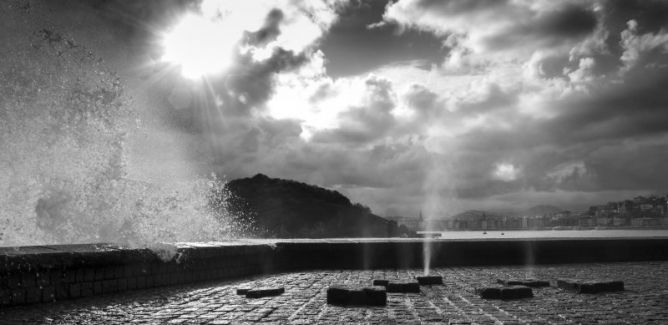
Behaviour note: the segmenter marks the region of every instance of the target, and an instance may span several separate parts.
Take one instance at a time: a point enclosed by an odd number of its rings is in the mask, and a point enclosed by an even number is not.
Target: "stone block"
[[[246,293],[251,289],[247,287],[243,287],[241,288],[237,288],[236,290],[236,294],[239,295],[246,295]]]
[[[74,270],[66,270],[63,275],[64,277],[64,282],[69,283],[67,284],[76,283],[76,271]]]
[[[442,276],[438,275],[431,275],[427,276],[417,276],[416,279],[420,285],[442,285],[443,281]]]
[[[127,279],[127,289],[130,290],[135,290],[137,287],[137,279],[133,277]]]
[[[521,286],[509,286],[501,289],[501,299],[507,300],[516,299],[529,298],[533,297],[533,293],[531,287]]]
[[[103,277],[105,280],[114,279],[116,275],[116,268],[112,266],[109,266],[104,268],[104,273]]]
[[[17,289],[19,288],[11,290],[11,296],[12,304],[24,304],[25,302],[25,290],[23,289]]]
[[[81,283],[81,295],[82,297],[86,297],[93,296],[94,293],[93,288],[93,283],[91,282],[83,282],[85,283]]]
[[[52,286],[46,286],[42,288],[42,294],[41,301],[44,302],[51,302],[55,301],[56,297],[55,288]]]
[[[43,287],[44,286],[50,285],[50,277],[49,273],[37,273],[36,276],[36,283],[38,287],[41,286]]]
[[[118,281],[114,279],[109,279],[111,280],[106,280],[102,281],[102,291],[104,294],[117,292],[118,290]]]
[[[255,288],[251,289],[246,292],[246,297],[249,298],[258,298],[270,296],[276,296],[281,294],[285,292],[285,291],[284,287],[262,287],[260,288]]]
[[[397,282],[392,281],[387,284],[386,289],[388,293],[420,293],[420,286],[417,281]]]
[[[146,280],[146,276],[140,276],[136,278],[136,288],[138,289],[142,289],[147,288]]]
[[[7,305],[9,305],[11,302],[11,294],[10,290],[6,289],[4,289],[0,287],[0,306]]]
[[[359,288],[340,285],[335,285],[328,288],[327,293],[327,303],[329,304],[347,306],[385,306],[387,303],[387,297],[386,290],[383,286],[378,286]]]
[[[103,280],[105,277],[105,269],[103,268],[96,268],[94,271],[94,280],[97,281]]]
[[[42,296],[42,292],[40,288],[36,287],[27,287],[26,290],[25,299],[26,303],[36,303],[41,301]]]
[[[387,286],[389,282],[389,280],[383,279],[374,279],[373,281],[373,285],[376,286]]]
[[[479,295],[481,299],[501,299],[501,288],[497,287],[483,287],[481,288],[477,288],[475,289],[475,293]]]
[[[617,280],[609,280],[605,279],[595,280],[562,279],[557,279],[554,283],[556,287],[569,291],[572,291],[578,293],[590,293],[615,292],[624,290],[624,285],[623,281]]]
[[[21,287],[21,276],[18,274],[12,274],[7,277],[7,284],[8,288],[13,289],[15,289]]]
[[[550,286],[550,282],[545,280],[531,279],[497,279],[497,283],[501,284],[505,286],[515,286],[538,287],[545,287]]]
[[[66,299],[68,298],[68,294],[69,290],[68,289],[67,284],[61,283],[59,283],[55,285],[56,297],[57,300]]]
[[[73,298],[77,298],[80,297],[81,293],[81,285],[77,283],[74,283],[69,285],[69,292],[68,290],[69,297]]]
[[[50,271],[50,283],[54,285],[62,282],[63,280],[63,271],[58,269],[55,269]]]
[[[483,299],[498,299],[509,300],[516,299],[529,298],[533,297],[533,293],[531,288],[524,286],[507,286],[503,287],[495,286],[489,287],[483,287],[475,289],[475,293],[479,295]]]
[[[97,281],[93,283],[93,291],[94,295],[101,295],[103,292],[102,286],[102,282],[101,281]]]

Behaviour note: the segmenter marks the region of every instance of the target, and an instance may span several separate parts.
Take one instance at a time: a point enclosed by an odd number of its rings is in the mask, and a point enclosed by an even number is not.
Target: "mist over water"
[[[215,177],[197,177],[187,180],[153,182],[128,176],[128,138],[143,130],[136,113],[139,109],[125,93],[123,81],[105,66],[104,61],[83,45],[56,30],[46,29],[21,29],[21,24],[9,21],[6,25],[17,27],[0,33],[12,47],[3,47],[0,51],[2,58],[0,65],[0,246],[32,245],[66,243],[112,242],[133,246],[150,246],[159,242],[204,241],[219,240],[244,235],[244,225],[234,222],[226,212],[224,181]]]

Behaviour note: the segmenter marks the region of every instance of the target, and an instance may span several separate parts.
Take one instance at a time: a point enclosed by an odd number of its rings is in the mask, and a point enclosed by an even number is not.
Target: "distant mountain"
[[[231,195],[228,201],[228,210],[234,215],[238,216],[258,230],[257,235],[261,237],[292,238],[355,237],[393,237],[412,234],[404,227],[398,226],[396,222],[384,219],[374,214],[365,206],[351,203],[349,199],[338,192],[295,181],[271,178],[261,173],[249,178],[236,179],[227,183],[226,187]]]
[[[534,216],[552,214],[564,211],[564,209],[555,206],[549,205],[538,205],[530,208],[522,212],[523,215],[532,216]]]
[[[453,220],[474,219],[480,219],[484,217],[501,217],[501,214],[493,212],[480,210],[468,210],[461,213],[455,215],[451,217]]]

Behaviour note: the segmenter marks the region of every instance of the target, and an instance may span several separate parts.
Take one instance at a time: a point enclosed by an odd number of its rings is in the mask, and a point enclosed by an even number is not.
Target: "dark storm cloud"
[[[474,12],[503,9],[500,12],[508,12],[502,8],[508,8],[509,1],[505,0],[473,0],[469,1],[449,0],[441,1],[443,0],[420,0],[415,2],[415,6],[442,13],[449,15],[455,15],[466,14]]]
[[[338,20],[302,52],[277,47],[259,59],[242,50],[225,76],[210,76],[212,90],[203,96],[186,83],[173,82],[165,93],[154,95],[169,105],[160,108],[172,127],[195,138],[186,150],[198,164],[232,178],[261,172],[276,177],[289,178],[345,190],[371,200],[364,202],[384,213],[385,203],[402,212],[418,210],[431,186],[443,196],[485,203],[501,196],[519,201],[532,198],[532,193],[662,190],[668,187],[662,166],[667,161],[665,140],[668,129],[668,96],[663,89],[668,82],[667,48],[663,42],[668,26],[668,1],[569,1],[565,2],[400,0],[389,3],[385,1],[355,1],[337,8]],[[119,36],[134,38],[160,23],[173,21],[173,8],[197,10],[195,1],[125,1],[88,2],[103,18],[122,26]],[[293,11],[267,8],[264,26],[260,15],[256,29],[242,34],[240,46],[263,48],[290,34],[302,34],[285,27]],[[272,99],[284,90],[292,98],[277,100],[288,117],[271,116]],[[321,70],[315,59],[323,58],[327,72]],[[392,75],[382,72],[393,69],[398,72]]]
[[[527,21],[518,21],[516,25],[501,31],[496,32],[493,36],[487,38],[483,41],[491,50],[498,49],[511,48],[519,45],[523,42],[534,42],[543,43],[551,46],[558,45],[564,41],[568,41],[584,37],[593,32],[597,24],[597,17],[591,9],[569,4],[568,6],[536,15]]]
[[[556,35],[564,37],[576,37],[591,33],[596,26],[597,20],[596,16],[590,8],[585,8],[575,5],[568,5],[566,7],[538,16],[535,25],[537,32],[546,35]]]
[[[326,65],[329,74],[334,77],[354,75],[369,71],[380,66],[398,61],[409,60],[424,60],[429,63],[439,63],[447,53],[440,40],[429,33],[423,33],[413,30],[401,30],[395,26],[369,26],[380,21],[389,0],[358,0],[340,8],[339,13],[339,20],[332,27],[324,38],[320,47],[328,59]]]
[[[559,116],[542,125],[538,126],[536,132],[546,132],[554,135],[554,141],[558,143],[568,143],[606,139],[615,139],[644,136],[651,136],[668,132],[668,94],[664,91],[665,85],[668,81],[668,68],[644,70],[635,71],[625,79],[623,84],[614,84],[595,97],[556,103]],[[664,56],[664,62],[668,62],[668,56]]]

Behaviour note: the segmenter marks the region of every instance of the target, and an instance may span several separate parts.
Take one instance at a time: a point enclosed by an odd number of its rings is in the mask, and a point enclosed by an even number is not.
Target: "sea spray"
[[[56,30],[21,26],[22,21],[7,22],[11,29],[2,31],[5,42],[14,46],[0,49],[3,59],[0,63],[0,207],[0,246],[37,245],[71,243],[112,242],[131,247],[163,247],[155,243],[172,243],[180,241],[210,241],[245,235],[244,223],[226,214],[224,180],[213,177],[197,177],[187,180],[172,180],[152,182],[128,175],[128,138],[142,130],[135,112],[140,109],[124,92],[123,80],[105,66],[104,61],[83,45]]]

